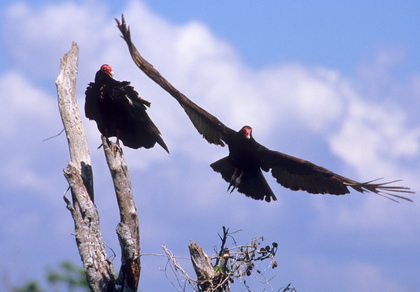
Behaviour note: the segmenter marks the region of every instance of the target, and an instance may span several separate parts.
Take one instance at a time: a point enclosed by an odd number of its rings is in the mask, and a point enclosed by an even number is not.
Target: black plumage
[[[102,135],[106,137],[117,137],[117,143],[121,140],[125,146],[136,149],[142,147],[147,148],[151,148],[157,143],[163,147],[168,153],[168,149],[162,138],[158,129],[146,112],[147,107],[150,107],[150,102],[142,99],[134,88],[128,81],[118,81],[113,78],[113,73],[112,69],[109,65],[103,64],[95,76],[95,82],[90,83],[85,92],[86,97],[85,104],[85,116],[91,120],[95,120],[98,128]]]
[[[411,202],[412,200],[401,195],[401,193],[413,193],[409,188],[391,185],[397,181],[375,183],[376,180],[365,182],[359,182],[349,179],[308,161],[279,152],[268,149],[259,143],[252,137],[252,127],[245,126],[237,132],[225,125],[214,116],[194,103],[174,87],[149,63],[141,56],[132,42],[129,28],[125,24],[124,17],[121,22],[116,21],[133,59],[137,66],[147,75],[176,99],[184,110],[199,133],[210,143],[222,146],[227,144],[229,148],[229,155],[211,164],[213,170],[220,173],[225,181],[229,183],[228,189],[232,191],[236,188],[240,193],[257,200],[265,200],[269,202],[277,199],[264,177],[262,171],[270,172],[279,184],[294,191],[299,190],[314,194],[324,194],[341,195],[349,193],[349,187],[361,193],[372,192],[395,201],[400,198]]]

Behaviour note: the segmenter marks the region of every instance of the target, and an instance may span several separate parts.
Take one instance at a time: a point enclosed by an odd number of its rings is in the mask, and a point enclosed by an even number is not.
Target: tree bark
[[[207,291],[205,292],[217,291],[213,289],[213,281],[216,275],[213,265],[211,263],[210,257],[206,254],[202,248],[194,242],[193,242],[188,245],[189,248],[191,259],[195,272],[197,276],[197,283],[201,290],[199,291]]]
[[[83,126],[77,105],[76,94],[78,59],[79,50],[77,44],[73,42],[72,47],[69,52],[61,58],[59,75],[56,81],[59,108],[66,134],[68,142],[71,160],[64,171],[64,174],[69,184],[72,196],[72,203],[65,196],[64,198],[71,213],[74,220],[76,241],[81,258],[85,269],[88,282],[91,291],[113,291],[115,279],[113,266],[106,253],[100,229],[99,213],[93,201],[93,176],[88,147]]]
[[[140,247],[139,224],[137,211],[132,191],[131,183],[127,166],[124,159],[122,149],[106,138],[102,135],[102,143],[107,162],[109,167],[114,184],[115,191],[120,212],[120,222],[117,227],[117,232],[122,252],[120,273],[117,282],[117,286],[121,286],[123,291],[137,291],[141,268],[140,261]]]

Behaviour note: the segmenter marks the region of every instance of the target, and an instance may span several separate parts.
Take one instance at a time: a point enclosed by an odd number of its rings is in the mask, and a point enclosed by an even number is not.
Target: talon
[[[118,152],[122,152],[122,149],[119,144],[117,140],[117,143],[115,144],[113,144],[113,152],[116,152],[114,153]]]
[[[110,141],[107,136],[105,136],[107,144],[108,144],[108,147],[110,145]],[[98,151],[100,148],[106,146],[102,143],[97,147]]]
[[[230,183],[227,190],[229,193],[229,189],[231,194],[235,189],[237,187],[231,182]],[[232,188],[230,191],[231,186]]]
[[[240,175],[236,177],[238,168],[235,168],[235,170],[231,178],[231,180],[227,190],[228,191],[230,190],[230,194],[231,193],[238,187],[241,182],[241,179],[244,174],[244,170],[243,172],[242,170]],[[231,191],[230,189],[232,187]]]
[[[234,184],[236,177],[238,169],[236,168],[235,167],[234,172],[231,178],[230,183],[227,190],[228,192],[232,186],[233,187],[231,191],[229,192],[232,193],[236,187],[236,185]]]

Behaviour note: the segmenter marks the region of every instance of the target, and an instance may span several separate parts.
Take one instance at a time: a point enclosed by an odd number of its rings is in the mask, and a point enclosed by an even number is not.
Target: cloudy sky
[[[217,234],[225,226],[236,232],[235,239],[241,244],[255,237],[264,236],[266,244],[279,243],[278,268],[264,273],[271,281],[265,285],[250,276],[250,285],[253,291],[275,291],[291,282],[299,291],[420,291],[420,211],[418,195],[411,195],[415,203],[403,202],[398,204],[378,196],[353,192],[346,196],[325,196],[289,191],[276,184],[273,178],[266,176],[279,201],[269,203],[253,201],[238,193],[226,194],[227,184],[208,165],[227,154],[227,149],[209,144],[199,135],[175,100],[149,79],[134,65],[113,19],[124,13],[137,48],[170,82],[191,99],[235,130],[248,123],[254,130],[254,138],[267,147],[309,160],[350,178],[362,181],[383,177],[388,180],[403,179],[402,184],[420,193],[420,129],[418,112],[420,107],[420,40],[417,36],[420,24],[419,1],[356,1],[346,4],[333,1],[319,1],[300,5],[283,1],[267,1],[258,4],[241,1],[135,1],[44,1],[1,2],[0,92],[0,156],[0,289],[6,289],[32,279],[42,279],[46,267],[67,259],[80,264],[74,238],[73,222],[62,198],[68,186],[62,174],[69,158],[66,137],[62,135],[47,141],[43,140],[59,133],[63,129],[58,111],[55,84],[59,69],[59,58],[69,50],[73,40],[80,46],[78,89],[79,108],[83,116],[84,90],[102,63],[108,63],[113,67],[116,79],[131,81],[143,98],[152,102],[149,114],[161,131],[171,154],[159,147],[135,150],[124,148],[140,218],[142,254],[161,254],[163,243],[176,255],[187,257],[189,240],[194,240],[211,255],[220,244]],[[112,186],[102,150],[96,150],[101,141],[95,123],[84,119],[94,168],[96,201],[100,212],[102,229],[106,242],[117,254],[114,262],[117,268],[120,256],[115,230],[119,218]],[[144,255],[140,287],[141,291],[176,291],[177,284],[163,257]],[[179,260],[191,276],[195,277],[188,260]],[[235,292],[246,287],[235,281]]]

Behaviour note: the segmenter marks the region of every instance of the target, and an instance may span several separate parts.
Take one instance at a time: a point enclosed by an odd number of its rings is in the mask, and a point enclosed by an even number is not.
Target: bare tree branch
[[[61,58],[60,71],[56,81],[59,108],[68,141],[71,160],[63,173],[68,181],[72,195],[72,203],[66,197],[65,200],[74,220],[75,227],[76,241],[85,270],[89,286],[92,291],[113,291],[115,279],[113,265],[108,259],[100,230],[100,226],[99,215],[96,207],[93,202],[93,179],[91,163],[85,133],[77,105],[76,96],[76,91],[78,59],[79,50],[77,44],[73,42],[72,47],[69,52]]]
[[[214,289],[213,280],[216,276],[210,257],[206,254],[202,248],[194,242],[189,244],[189,249],[192,263],[197,276],[197,281],[198,285],[201,289],[201,291],[218,291]]]
[[[174,287],[179,291],[185,291],[185,287],[186,287],[188,283],[195,292],[196,290],[196,280],[192,279],[179,263],[176,258],[173,254],[166,246],[167,245],[162,245],[163,250],[164,249],[165,253],[166,254],[162,256],[166,256],[168,260],[168,264],[171,268],[175,275],[178,272],[179,275],[185,279],[186,280],[182,280],[177,276],[176,278],[180,287],[180,289],[176,287],[174,283],[171,282]],[[182,259],[186,259],[188,258],[184,258]],[[166,272],[166,267],[165,270]]]
[[[218,235],[222,243],[220,252],[216,251],[217,255],[210,257],[205,252],[197,243],[193,242],[189,243],[190,258],[197,276],[197,280],[191,279],[186,272],[175,259],[175,256],[165,247],[164,247],[168,261],[174,266],[174,273],[178,273],[177,280],[179,276],[185,278],[187,283],[193,287],[194,291],[213,292],[226,292],[230,291],[231,284],[238,279],[250,292],[246,278],[253,275],[261,284],[270,286],[271,278],[268,278],[264,275],[267,269],[275,269],[278,265],[274,258],[276,254],[278,247],[277,243],[273,242],[271,246],[260,247],[263,237],[254,238],[248,243],[244,245],[237,245],[228,228],[223,227],[223,236]],[[257,262],[261,262],[269,259],[270,263],[267,268],[261,270]],[[235,246],[228,248],[226,246],[228,237],[232,238]],[[212,264],[212,260],[216,260],[216,264]]]
[[[118,204],[120,211],[120,222],[117,227],[117,232],[122,252],[121,265],[119,276],[117,280],[117,286],[121,286],[123,291],[137,291],[141,268],[140,261],[140,247],[139,224],[137,211],[132,191],[128,168],[125,162],[122,149],[106,138],[102,135],[102,143],[107,162],[110,170],[113,181]]]
[[[56,80],[57,91],[58,95],[58,101],[60,114],[64,125],[68,142],[71,161],[80,169],[88,192],[93,202],[94,199],[93,184],[93,177],[90,157],[86,137],[77,104],[76,94],[76,90],[78,67],[78,57],[79,49],[76,43],[73,42],[71,50],[60,59],[60,72]]]

